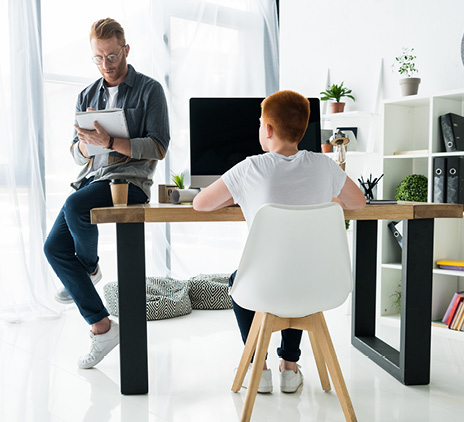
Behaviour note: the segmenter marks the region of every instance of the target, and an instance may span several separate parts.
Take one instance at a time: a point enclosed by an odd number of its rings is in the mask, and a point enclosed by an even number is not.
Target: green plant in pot
[[[349,98],[355,101],[355,98],[352,94],[352,90],[344,86],[344,81],[340,85],[334,84],[328,87],[326,91],[320,92],[322,101],[335,100],[331,104],[331,109],[332,113],[343,112],[346,103],[339,101],[344,97]]]
[[[172,180],[179,189],[184,189],[184,174],[182,173],[178,174],[174,174],[172,177]]]
[[[414,54],[414,48],[407,48],[403,47],[401,55],[395,58],[395,62],[393,65],[394,69],[396,67],[399,74],[403,76],[399,81],[401,90],[403,96],[414,95],[418,94],[418,90],[421,79],[413,76],[415,74],[419,72],[416,66],[415,61],[417,57]]]
[[[402,201],[427,202],[427,190],[428,180],[426,176],[418,174],[413,174],[408,176],[397,186],[395,198]]]

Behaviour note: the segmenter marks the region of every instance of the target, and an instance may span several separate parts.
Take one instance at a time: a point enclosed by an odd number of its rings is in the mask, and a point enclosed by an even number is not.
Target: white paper
[[[79,127],[88,130],[95,130],[94,123],[96,120],[103,129],[107,132],[109,136],[121,138],[129,138],[129,133],[125,116],[123,109],[110,109],[104,110],[82,112],[76,112],[75,118]],[[108,154],[110,151],[101,146],[86,144],[88,155]]]

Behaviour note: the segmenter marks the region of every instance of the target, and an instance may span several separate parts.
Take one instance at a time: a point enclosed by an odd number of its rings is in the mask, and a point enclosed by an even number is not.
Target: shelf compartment
[[[429,191],[431,187],[430,185],[429,166],[429,158],[426,156],[416,157],[418,158],[413,157],[395,156],[395,159],[385,159],[383,172],[385,175],[383,179],[383,199],[390,199],[395,198],[396,193],[396,189],[400,182],[407,176],[413,174],[421,174],[429,178]],[[398,158],[403,157],[405,158]]]
[[[452,95],[441,96],[432,98],[432,112],[431,116],[432,130],[432,152],[435,153],[445,152],[446,150],[443,142],[439,117],[444,114],[451,113],[462,115],[464,114],[464,99],[462,94],[450,94]]]
[[[430,126],[428,123],[430,119],[430,101],[423,101],[419,101],[394,103],[384,103],[384,155],[393,155],[395,151],[414,150],[430,150],[429,145],[429,140]]]

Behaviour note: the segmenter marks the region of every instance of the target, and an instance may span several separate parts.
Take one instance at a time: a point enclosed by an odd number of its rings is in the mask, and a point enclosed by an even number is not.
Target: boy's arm
[[[359,187],[354,183],[352,179],[347,176],[345,183],[339,195],[333,198],[331,202],[336,202],[340,204],[344,209],[361,209],[365,207],[366,203],[365,197]]]
[[[220,178],[209,186],[196,195],[193,202],[193,208],[197,211],[213,211],[225,207],[233,205],[234,201],[232,196],[224,181]]]

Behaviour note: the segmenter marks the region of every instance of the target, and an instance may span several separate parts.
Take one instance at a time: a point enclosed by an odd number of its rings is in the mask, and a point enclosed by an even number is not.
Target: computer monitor
[[[261,103],[264,98],[247,97],[219,98],[203,98],[190,98],[190,153],[191,187],[203,188],[212,183],[233,166],[247,157],[263,153],[259,141],[259,119],[261,115]],[[321,153],[320,102],[319,98],[309,98],[311,114],[307,130],[298,148]]]

